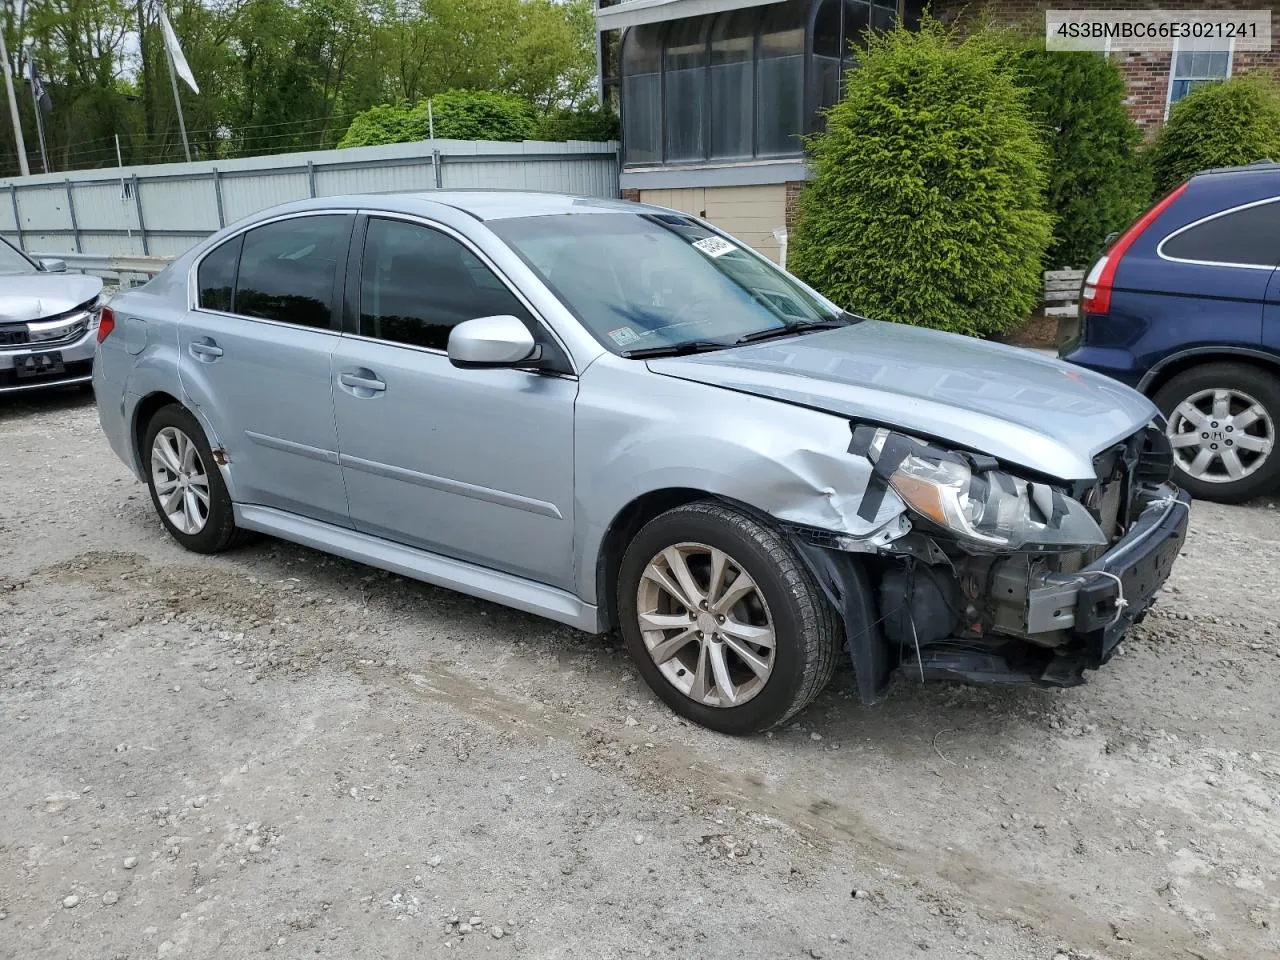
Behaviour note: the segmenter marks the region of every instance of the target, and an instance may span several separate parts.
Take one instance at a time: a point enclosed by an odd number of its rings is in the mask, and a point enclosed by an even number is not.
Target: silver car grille
[[[76,343],[86,335],[89,329],[92,317],[91,311],[82,308],[57,317],[22,323],[0,323],[0,351],[28,351],[34,349],[54,349]]]

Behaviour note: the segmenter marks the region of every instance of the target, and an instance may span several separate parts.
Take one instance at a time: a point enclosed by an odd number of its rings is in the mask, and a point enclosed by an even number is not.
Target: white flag
[[[180,47],[178,39],[162,5],[159,11],[160,19],[165,45],[171,58],[177,74],[196,94],[200,93],[199,88],[188,63]]]

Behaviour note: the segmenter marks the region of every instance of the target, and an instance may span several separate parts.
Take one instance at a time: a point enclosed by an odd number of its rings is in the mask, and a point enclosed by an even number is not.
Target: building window
[[[1173,51],[1166,117],[1169,108],[1197,87],[1226,79],[1231,76],[1232,49],[1229,41],[1185,41],[1177,40]]]
[[[662,24],[638,26],[625,34],[622,53],[622,115],[625,162],[631,164],[649,164],[662,162]]]
[[[867,31],[890,29],[899,21],[899,0],[787,0],[730,12],[633,27],[623,35],[620,59],[624,166],[793,157],[803,155],[802,136],[823,128],[822,112],[841,97],[844,70],[856,65],[855,48],[863,43]]]
[[[753,11],[739,11],[719,15],[713,24],[710,41],[710,94],[711,158],[731,160],[748,159],[753,156],[753,117],[755,98],[753,64],[755,16]]]
[[[757,43],[757,157],[780,157],[802,154],[802,145],[799,138],[804,129],[805,8],[802,4],[788,3],[765,7],[760,25]]]
[[[705,131],[708,102],[706,86],[708,57],[707,36],[708,18],[692,18],[674,22],[669,27],[664,48],[664,92],[665,156],[668,161],[679,162],[706,159]]]

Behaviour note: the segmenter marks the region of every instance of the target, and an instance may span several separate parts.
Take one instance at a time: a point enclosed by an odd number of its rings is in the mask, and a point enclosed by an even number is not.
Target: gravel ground
[[[1089,685],[1063,693],[896,682],[885,703],[859,706],[847,670],[791,728],[758,739],[732,740],[677,721],[639,682],[616,638],[594,638],[521,614],[269,539],[215,559],[186,554],[164,535],[143,490],[106,448],[88,395],[67,393],[0,402],[0,870],[0,957],[403,956],[773,958],[1264,958],[1280,954],[1280,614],[1275,598],[1280,518],[1273,502],[1233,508],[1196,504],[1188,547],[1153,614]]]

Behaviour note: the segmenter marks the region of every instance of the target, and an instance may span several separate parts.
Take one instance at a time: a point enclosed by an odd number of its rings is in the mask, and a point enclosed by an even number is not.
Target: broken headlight
[[[877,477],[897,494],[914,513],[943,528],[971,546],[999,550],[1071,550],[1106,544],[1106,537],[1085,507],[1053,486],[1023,478],[1001,470],[991,458],[970,456],[938,447],[919,439],[883,429],[856,428],[853,451],[859,444],[859,431],[869,431],[862,438]]]

